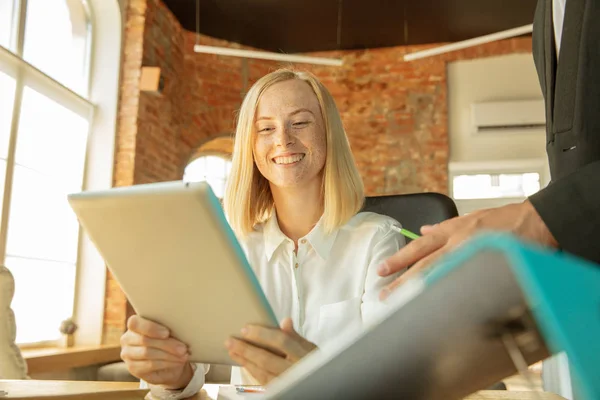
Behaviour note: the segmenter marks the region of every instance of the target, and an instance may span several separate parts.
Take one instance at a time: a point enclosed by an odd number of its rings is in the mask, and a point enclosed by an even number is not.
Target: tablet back
[[[238,336],[242,327],[248,323],[277,326],[276,318],[233,232],[225,219],[220,203],[206,183],[185,183],[178,181],[143,185],[74,194],[69,196],[69,201],[83,228],[97,248],[137,313],[142,317],[161,323],[170,329],[173,336],[188,344],[192,353],[190,361],[234,365],[223,343],[229,336]]]

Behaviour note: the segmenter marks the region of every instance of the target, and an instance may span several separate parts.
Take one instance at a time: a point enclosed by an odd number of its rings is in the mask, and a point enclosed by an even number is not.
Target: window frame
[[[10,42],[8,49],[0,45],[0,70],[15,79],[14,103],[10,128],[2,208],[0,216],[0,262],[6,260],[7,231],[13,185],[16,147],[24,88],[28,86],[50,99],[73,111],[89,121],[88,138],[82,185],[83,189],[111,188],[113,165],[120,70],[122,26],[121,10],[117,1],[109,2],[102,0],[81,0],[86,13],[86,23],[88,30],[86,49],[87,96],[82,96],[64,85],[23,59],[24,42],[27,0],[14,0]],[[96,345],[102,342],[106,272],[104,262],[80,229],[76,264],[73,315],[81,328],[75,334],[76,344]],[[56,346],[55,340],[35,343],[24,343],[22,347]]]

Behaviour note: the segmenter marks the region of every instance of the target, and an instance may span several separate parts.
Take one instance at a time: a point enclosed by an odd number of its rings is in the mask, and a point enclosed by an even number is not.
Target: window
[[[540,190],[540,173],[524,173],[522,174],[486,174],[458,175],[453,178],[453,195],[454,199],[479,199],[502,198],[526,197]]]
[[[194,153],[185,169],[183,180],[187,182],[193,182],[206,181],[211,187],[217,197],[222,200],[225,190],[225,185],[231,169],[231,155],[233,152],[233,139],[231,134],[224,134],[215,137],[203,143]]]
[[[82,95],[87,93],[88,60],[87,56],[90,32],[89,22],[84,0],[27,0],[27,5],[23,56],[25,60],[60,83]]]
[[[79,240],[79,225],[67,202],[66,194],[82,190],[90,130],[94,107],[88,96],[89,46],[92,33],[85,0],[0,0],[0,180],[2,195],[2,220],[0,234],[0,259],[15,275],[16,289],[12,305],[17,319],[17,343],[36,343],[56,340],[60,335],[58,328],[62,320],[73,315]]]
[[[9,140],[14,103],[15,88],[16,84],[14,78],[0,71],[0,182],[1,186],[0,189],[3,193],[5,185],[4,183],[6,172],[6,161],[8,152]],[[3,195],[0,201],[0,207],[3,203]]]
[[[517,159],[515,160],[506,160],[479,162],[451,162],[449,166],[450,193],[456,204],[460,215],[464,215],[480,209],[498,207],[512,203],[521,202],[538,191],[548,183],[549,170],[546,159]]]
[[[187,182],[194,182],[205,181],[210,185],[216,196],[220,199],[222,199],[224,194],[226,182],[231,168],[231,161],[223,156],[211,155],[201,155],[188,164],[186,168],[185,168],[183,180]]]
[[[0,0],[0,46],[9,47],[11,41],[12,33],[12,25],[14,6],[14,0]]]

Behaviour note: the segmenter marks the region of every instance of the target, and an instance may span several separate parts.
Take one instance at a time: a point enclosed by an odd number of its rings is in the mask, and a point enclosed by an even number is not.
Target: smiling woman
[[[278,70],[258,80],[245,97],[239,115],[231,176],[226,192],[224,207],[233,228],[239,236],[243,236],[253,230],[255,225],[265,222],[272,214],[279,185],[286,186],[304,184],[311,179],[313,192],[317,191],[322,198],[323,226],[329,232],[346,221],[360,209],[364,200],[363,185],[357,170],[347,137],[335,101],[327,89],[311,74],[286,70]],[[304,158],[288,170],[277,164],[274,157],[299,155]],[[319,175],[318,187],[313,184],[317,182],[315,175]]]
[[[318,347],[327,346],[339,333],[360,329],[374,322],[386,309],[386,304],[378,301],[379,291],[395,277],[382,278],[377,275],[377,266],[405,244],[398,222],[386,216],[360,211],[364,201],[363,188],[340,116],[331,94],[312,74],[279,69],[259,79],[248,92],[242,104],[237,124],[231,170],[224,199],[226,213],[248,260],[280,324],[280,328],[270,329],[250,324],[241,330],[242,339],[231,337],[224,344],[232,360],[243,368],[233,367],[231,377],[234,384],[266,384]],[[197,392],[203,384],[208,365],[190,364],[186,345],[174,339],[156,335],[169,329],[134,315],[129,321],[128,330],[122,338],[124,360],[132,374],[150,383],[155,398],[184,398]],[[202,268],[218,268],[218,265],[201,265]]]

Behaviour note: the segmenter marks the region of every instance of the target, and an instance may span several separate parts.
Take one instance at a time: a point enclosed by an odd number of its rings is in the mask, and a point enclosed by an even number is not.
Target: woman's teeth
[[[276,164],[284,164],[282,165],[288,164],[292,164],[300,161],[304,158],[305,154],[295,154],[297,155],[278,157],[276,157],[273,159]]]

